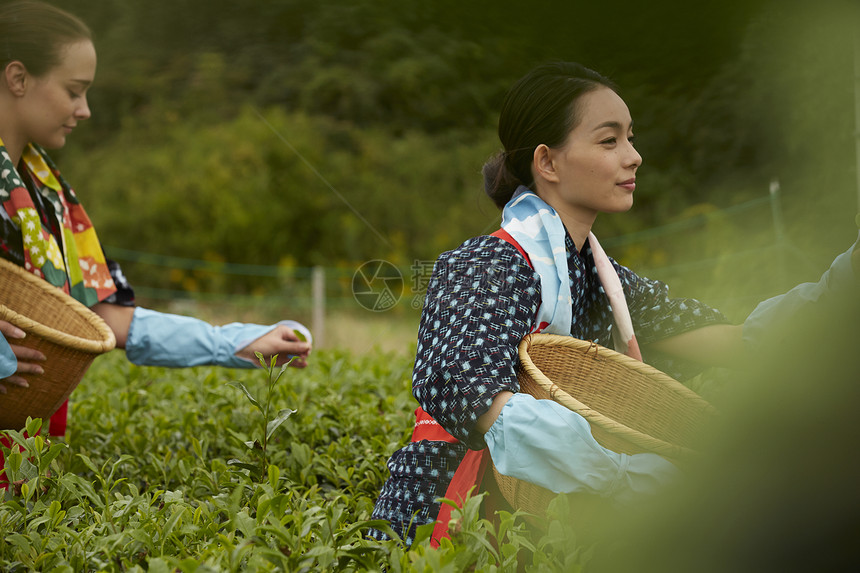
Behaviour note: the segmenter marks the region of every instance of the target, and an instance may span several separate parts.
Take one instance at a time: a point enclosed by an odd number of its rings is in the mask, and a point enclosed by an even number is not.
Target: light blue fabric
[[[536,484],[556,493],[590,493],[609,497],[622,504],[642,494],[656,492],[660,487],[678,477],[679,472],[675,466],[656,454],[621,454],[604,448],[592,436],[590,426],[584,418],[552,400],[537,400],[528,394],[516,393],[506,403],[497,419],[484,436],[494,465],[501,473]],[[526,187],[520,186],[504,209],[502,226],[527,253],[534,269],[540,275],[542,300],[536,324],[549,324],[541,331],[569,336],[572,319],[572,303],[566,246],[566,230],[556,211]]]
[[[17,360],[9,344],[6,340],[2,333],[0,333],[0,379],[8,377],[14,374],[17,370]]]
[[[654,494],[680,477],[680,470],[659,455],[648,453],[628,455],[612,451],[600,445],[592,436],[588,422],[580,415],[551,400],[538,400],[529,394],[517,393],[512,396],[502,409],[500,415],[484,436],[494,465],[501,474],[518,478],[536,484],[556,493],[588,493],[612,498],[614,502],[625,504],[633,501],[643,494]]]
[[[565,240],[567,233],[559,216],[553,208],[524,186],[520,186],[503,209],[502,228],[511,235],[529,256],[533,267],[540,277],[542,301],[538,312],[537,326],[543,323],[550,325],[541,331],[543,332],[570,336],[572,316],[572,302]]]
[[[258,338],[273,330],[277,325],[266,326],[253,324],[233,323],[221,326],[214,326],[195,318],[158,312],[137,306],[134,312],[126,344],[126,355],[131,362],[140,365],[179,367],[186,367],[202,365],[215,365],[236,368],[249,368],[260,367],[259,363],[236,356],[237,352]],[[294,321],[282,321],[286,325],[301,332],[311,341],[310,332],[302,325]]]
[[[790,329],[792,322],[797,320],[801,313],[813,312],[822,305],[840,305],[840,301],[856,304],[860,290],[860,279],[854,271],[851,262],[851,254],[855,248],[860,248],[860,235],[857,240],[847,251],[836,257],[830,267],[816,283],[803,283],[783,294],[764,301],[757,306],[744,322],[742,333],[745,344],[752,350],[759,350],[765,345],[773,343],[773,338]]]

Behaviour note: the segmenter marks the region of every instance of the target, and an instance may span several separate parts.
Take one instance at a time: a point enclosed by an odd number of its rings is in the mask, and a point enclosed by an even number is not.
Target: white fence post
[[[312,270],[312,282],[311,286],[312,294],[312,331],[314,338],[314,347],[321,348],[324,346],[325,334],[325,269],[321,266],[315,266]]]
[[[769,190],[771,210],[775,235],[778,260],[779,276],[779,288],[785,288],[788,266],[788,252],[789,246],[787,238],[782,210],[780,185],[778,179],[772,179]]]

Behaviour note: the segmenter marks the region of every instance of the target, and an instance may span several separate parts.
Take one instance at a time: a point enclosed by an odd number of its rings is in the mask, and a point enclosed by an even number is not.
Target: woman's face
[[[580,121],[570,133],[562,147],[549,148],[548,155],[552,171],[547,185],[537,177],[539,195],[562,214],[584,222],[591,220],[600,212],[624,212],[632,206],[636,172],[643,159],[633,146],[632,119],[626,104],[613,90],[601,87],[582,96],[578,102]]]
[[[79,122],[91,116],[87,101],[87,91],[94,79],[96,67],[96,54],[93,44],[88,40],[82,40],[68,45],[61,50],[61,63],[40,77],[27,76],[27,90],[20,103],[19,111],[20,125],[24,140],[35,143],[47,148],[61,148],[65,143],[66,137]]]

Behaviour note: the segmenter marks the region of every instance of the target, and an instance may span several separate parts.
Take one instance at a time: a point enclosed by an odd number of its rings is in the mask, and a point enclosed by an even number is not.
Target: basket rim
[[[525,336],[519,346],[520,365],[531,376],[532,380],[551,396],[553,400],[584,417],[588,422],[608,432],[621,437],[634,444],[665,457],[674,458],[689,458],[695,456],[695,451],[687,447],[669,443],[664,440],[640,432],[589,407],[569,394],[549,379],[534,363],[529,354],[529,349],[534,344],[571,347],[586,352],[592,352],[594,357],[617,362],[658,384],[669,385],[686,398],[699,403],[704,408],[716,412],[716,409],[699,395],[661,371],[643,362],[593,342],[562,335],[543,333],[532,333]]]
[[[27,332],[59,345],[91,354],[99,354],[112,350],[116,344],[115,335],[104,320],[89,308],[53,285],[8,260],[0,258],[0,269],[4,275],[12,274],[32,288],[37,289],[44,295],[53,297],[62,304],[88,322],[98,333],[101,339],[90,339],[63,332],[34,320],[15,311],[0,302],[0,319],[7,321]]]

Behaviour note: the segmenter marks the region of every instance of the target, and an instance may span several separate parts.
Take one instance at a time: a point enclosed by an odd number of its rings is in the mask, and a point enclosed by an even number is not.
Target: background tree
[[[576,60],[615,78],[636,120],[637,144],[645,159],[633,212],[597,220],[600,235],[611,238],[766,196],[771,179],[780,180],[789,237],[811,261],[825,258],[851,238],[856,201],[853,102],[853,40],[859,25],[853,3],[750,0],[687,2],[538,2],[530,3],[442,0],[422,3],[283,0],[238,3],[221,0],[177,0],[146,3],[65,1],[61,4],[82,16],[95,29],[100,58],[97,83],[92,92],[93,116],[66,150],[65,170],[85,198],[107,245],[201,258],[209,254],[227,261],[275,264],[286,257],[298,265],[353,263],[377,257],[403,262],[428,258],[498,224],[498,213],[481,194],[480,165],[499,146],[494,127],[501,99],[510,83],[535,64],[549,60]],[[721,246],[705,235],[700,240],[622,248],[615,253],[630,265],[700,256]],[[743,243],[774,236],[768,212],[752,222],[724,218],[724,241]]]

